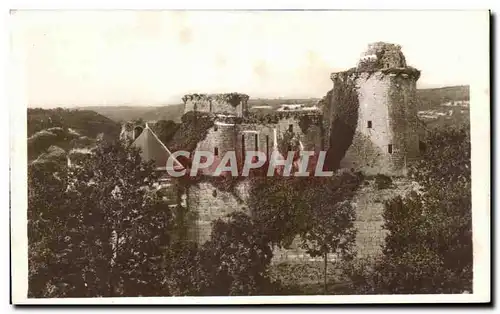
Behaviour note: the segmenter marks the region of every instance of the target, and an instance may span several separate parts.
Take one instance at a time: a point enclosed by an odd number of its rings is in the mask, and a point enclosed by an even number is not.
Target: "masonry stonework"
[[[218,156],[222,156],[229,151],[233,151],[237,144],[237,138],[239,130],[236,125],[227,123],[221,124],[215,121],[214,126],[208,130],[205,139],[199,142],[196,147],[195,151],[205,151],[210,152]]]
[[[404,175],[408,161],[418,157],[419,149],[419,137],[416,96],[416,83],[420,75],[419,70],[406,66],[406,62],[400,46],[387,44],[376,43],[371,45],[360,61],[358,67],[345,72],[334,73],[330,76],[334,84],[348,84],[340,78],[347,78],[355,87],[358,97],[358,119],[352,143],[340,164],[340,168],[349,168],[362,171],[368,174]]]
[[[195,221],[190,230],[191,239],[201,244],[209,240],[211,232],[212,222],[220,218],[223,219],[229,214],[240,211],[248,213],[244,200],[246,199],[249,187],[248,182],[242,181],[236,185],[234,189],[230,191],[223,190],[210,182],[200,182],[189,187],[187,191],[187,205],[190,211],[195,213]]]
[[[399,45],[376,43],[369,46],[356,67],[345,72],[333,73],[331,77],[334,87],[329,95],[337,100],[350,99],[349,88],[353,88],[354,107],[350,108],[344,103],[327,101],[321,112],[313,112],[309,114],[288,112],[284,114],[273,113],[276,119],[262,120],[248,117],[247,96],[242,94],[200,95],[187,95],[183,98],[185,105],[185,112],[194,111],[212,114],[215,120],[214,126],[208,130],[206,138],[198,143],[196,150],[206,150],[223,154],[228,151],[235,150],[240,161],[244,152],[257,150],[269,154],[282,144],[283,140],[291,133],[297,138],[301,150],[319,150],[328,149],[339,140],[334,135],[331,124],[334,119],[340,123],[340,131],[347,130],[347,136],[340,134],[344,142],[336,146],[343,148],[339,168],[360,171],[367,175],[384,174],[393,176],[394,187],[378,191],[373,181],[368,180],[360,188],[352,200],[357,216],[355,223],[357,229],[356,250],[358,258],[380,255],[386,234],[383,228],[383,217],[384,201],[399,195],[403,195],[413,188],[411,183],[405,178],[407,162],[419,155],[419,135],[416,101],[416,83],[420,75],[419,71],[408,66]],[[212,221],[236,211],[248,212],[246,201],[251,182],[243,178],[232,191],[224,190],[209,182],[200,182],[187,189],[187,202],[189,210],[195,213],[197,218],[193,226],[194,236],[199,243],[209,241]],[[274,249],[273,262],[314,260],[300,247],[300,239],[296,238],[289,249]],[[347,91],[347,97],[335,97],[338,91]],[[335,260],[333,253],[329,259]]]

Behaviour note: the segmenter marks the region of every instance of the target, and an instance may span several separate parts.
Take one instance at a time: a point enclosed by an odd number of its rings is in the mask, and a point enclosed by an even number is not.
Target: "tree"
[[[352,260],[354,255],[353,246],[355,241],[356,231],[354,227],[355,211],[349,200],[359,185],[359,178],[348,173],[344,173],[337,177],[327,178],[313,178],[308,182],[306,199],[308,200],[310,205],[306,231],[301,234],[302,240],[302,245],[311,257],[322,256],[324,260],[324,293],[327,294],[327,279],[328,253],[336,253],[339,259],[348,260]]]
[[[272,257],[272,251],[269,237],[245,213],[238,212],[228,215],[227,221],[220,219],[213,223],[211,239],[203,247],[205,268],[210,275],[210,285],[208,289],[211,295],[256,295],[269,293],[270,282],[267,276],[267,269]]]
[[[212,228],[211,239],[201,246],[193,242],[185,241],[179,241],[171,245],[166,253],[164,273],[165,284],[172,295],[258,295],[272,292],[272,285],[267,274],[267,269],[272,257],[272,252],[269,239],[252,220],[249,216],[240,212],[236,212],[213,222]]]
[[[254,177],[251,190],[249,194],[248,205],[253,220],[259,226],[261,230],[265,230],[272,243],[281,247],[287,247],[291,244],[295,237],[305,230],[308,216],[307,212],[309,199],[304,198],[304,189],[308,187],[307,182],[305,177]]]
[[[311,256],[324,256],[325,283],[326,282],[327,261],[327,253],[338,253],[341,258],[347,259],[351,258],[355,234],[353,223],[356,214],[349,201],[361,183],[361,177],[357,174],[345,172],[333,177],[287,177],[255,178],[248,202],[252,218],[257,226],[269,237],[271,243],[283,247],[289,247],[296,237],[300,236],[302,240],[302,245]]]
[[[387,203],[384,214],[385,228],[389,231],[384,248],[384,259],[379,268],[382,289],[391,293],[455,293],[472,289],[472,243],[470,169],[470,141],[468,129],[450,129],[437,132],[429,138],[427,150],[423,158],[411,167],[409,175],[421,185],[421,193],[413,193],[404,199],[398,198]]]
[[[118,143],[100,142],[89,157],[82,160],[79,165],[68,170],[60,200],[48,201],[38,207],[46,211],[51,208],[57,208],[57,217],[51,216],[49,224],[58,224],[57,234],[45,232],[41,236],[48,239],[52,264],[59,270],[53,281],[59,285],[63,284],[66,290],[61,293],[65,296],[129,296],[166,294],[158,274],[164,248],[169,242],[170,237],[169,233],[171,213],[156,194],[153,184],[156,178],[152,163],[142,163],[138,150]],[[29,211],[35,211],[35,205],[39,203],[33,202]],[[51,196],[43,195],[45,199]]]
[[[68,203],[64,196],[67,185],[67,168],[60,164],[55,162],[40,162],[28,164],[28,257],[29,269],[28,276],[29,288],[28,293],[29,297],[57,297],[59,292],[51,282],[58,282],[64,274],[61,274],[60,269],[56,264],[57,259],[52,248],[54,244],[61,240],[59,231],[64,227],[64,216],[68,207]]]
[[[209,289],[211,283],[210,272],[207,271],[204,259],[204,252],[195,242],[183,241],[177,241],[171,245],[166,252],[164,272],[162,276],[165,278],[165,285],[172,296],[193,296],[206,294]]]

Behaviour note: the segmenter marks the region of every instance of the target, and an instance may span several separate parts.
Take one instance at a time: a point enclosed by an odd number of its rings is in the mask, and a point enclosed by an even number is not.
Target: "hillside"
[[[453,86],[449,87],[427,89],[417,89],[417,96],[419,99],[419,110],[425,110],[432,109],[442,104],[450,101],[469,100],[469,86]]]
[[[418,114],[420,119],[426,124],[429,129],[436,128],[443,128],[453,126],[460,126],[468,124],[470,120],[470,113],[469,86],[454,86],[450,87],[429,89],[420,89],[416,91],[419,99],[419,110]]]
[[[140,119],[147,121],[168,120],[172,120],[176,122],[180,122],[180,119],[184,111],[184,104],[171,104],[173,105],[159,106],[108,106],[101,106],[83,107],[96,112],[117,122],[128,121]]]
[[[28,109],[27,117],[28,153],[28,159],[33,160],[43,156],[45,157],[55,155],[60,156],[62,151],[66,152],[75,148],[85,148],[91,146],[99,135],[104,138],[113,139],[118,138],[121,128],[118,123],[93,111],[87,110],[71,110],[59,108],[55,109]]]

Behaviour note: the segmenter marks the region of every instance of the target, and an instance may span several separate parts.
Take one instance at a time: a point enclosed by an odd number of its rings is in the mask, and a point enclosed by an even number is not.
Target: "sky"
[[[237,92],[248,94],[252,98],[294,98],[323,97],[331,87],[330,73],[353,67],[370,42],[384,41],[401,45],[408,64],[422,71],[417,87],[423,88],[471,84],[470,76],[478,59],[483,56],[488,25],[487,13],[475,11],[230,11],[16,11],[12,13],[11,50],[16,72],[22,77],[21,88],[30,107],[42,107],[100,105],[160,105],[180,103],[183,94]]]

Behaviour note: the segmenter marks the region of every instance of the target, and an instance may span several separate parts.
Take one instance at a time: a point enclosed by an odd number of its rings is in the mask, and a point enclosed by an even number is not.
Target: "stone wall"
[[[229,151],[233,151],[237,146],[239,130],[239,126],[233,123],[223,123],[215,121],[213,127],[208,130],[205,139],[204,139],[198,143],[195,150],[200,151],[207,151],[211,152],[215,154],[216,150],[218,151],[218,156],[222,157],[225,153]]]
[[[190,229],[191,240],[194,240],[201,244],[209,240],[211,232],[212,222],[233,212],[241,211],[248,212],[243,200],[248,196],[248,182],[242,181],[236,185],[235,189],[231,191],[224,191],[209,182],[200,182],[187,188],[187,201],[188,210],[194,218],[193,224]]]
[[[185,113],[192,111],[213,113],[226,114],[241,117],[245,115],[248,110],[247,102],[249,97],[247,95],[235,93],[229,93],[227,94],[215,94],[211,95],[203,94],[193,94],[185,95],[182,99],[185,105]]]
[[[397,149],[409,159],[413,159],[419,156],[419,130],[420,126],[418,120],[418,113],[416,91],[416,82],[419,77],[415,77],[415,73],[389,73],[390,84],[389,99],[390,120],[394,135],[394,140],[398,145]]]
[[[357,230],[355,248],[357,258],[363,258],[380,256],[387,232],[383,227],[384,221],[383,216],[384,206],[384,202],[398,196],[404,196],[412,190],[419,188],[412,182],[406,179],[396,179],[393,183],[393,187],[387,189],[379,190],[376,188],[374,180],[367,180],[364,185],[357,191],[352,201],[356,211],[356,218],[354,225]],[[286,249],[275,247],[272,263],[293,262],[304,262],[321,261],[323,257],[312,258],[301,247],[301,239],[296,237],[290,247]],[[338,257],[334,254],[329,254],[328,259],[334,262]]]
[[[374,174],[378,173],[393,174],[393,170],[389,145],[392,144],[394,151],[393,136],[393,131],[389,119],[389,91],[391,87],[391,82],[390,77],[380,72],[373,73],[360,73],[355,82],[359,99],[358,118],[356,129],[352,142],[340,164],[340,168],[346,168],[360,170],[367,174]]]
[[[398,196],[406,196],[410,191],[418,189],[418,186],[413,182],[404,178],[398,178],[393,180],[393,187],[381,190],[377,189],[374,180],[369,180],[365,181],[365,185],[359,189],[353,201],[356,205],[356,212],[357,218],[355,222],[355,226],[358,230],[356,238],[357,257],[362,258],[370,256],[376,256],[382,254],[382,246],[388,231],[383,229],[384,220],[382,215],[384,210],[384,202]]]
[[[274,139],[274,129],[273,125],[257,124],[241,124],[239,129],[238,144],[239,150],[247,152],[250,151],[259,151],[265,153],[268,160],[273,151]]]
[[[213,152],[217,151],[221,158],[227,151],[235,151],[239,162],[243,159],[243,150],[247,151],[259,151],[265,153],[269,158],[272,154],[275,143],[275,138],[274,133],[276,129],[277,144],[281,143],[285,138],[285,133],[292,129],[302,144],[304,150],[317,151],[321,149],[323,141],[323,134],[322,130],[321,119],[314,121],[307,125],[307,129],[303,130],[304,126],[301,126],[301,117],[292,115],[278,119],[277,123],[239,123],[234,119],[226,117],[223,119],[217,118],[212,128],[208,129],[206,137],[196,145],[196,150],[200,150]]]
[[[378,190],[373,179],[367,179],[354,196],[352,203],[356,211],[356,218],[354,225],[357,230],[355,249],[358,258],[374,257],[381,254],[386,232],[383,228],[383,220],[384,202],[398,196],[402,196],[418,188],[415,183],[403,178],[393,180],[393,186],[389,188]],[[248,214],[249,211],[245,203],[248,198],[250,187],[250,181],[242,181],[237,183],[235,189],[231,191],[222,190],[210,182],[201,182],[190,187],[187,192],[187,205],[195,220],[190,231],[191,238],[201,244],[210,239],[212,222],[233,212],[241,211]],[[321,261],[322,257],[311,258],[301,246],[301,240],[298,236],[287,249],[274,247],[272,263],[293,262],[304,262]],[[329,260],[334,262],[337,258],[336,254],[329,254]]]
[[[316,124],[312,124],[305,130],[301,127],[300,123],[301,119],[299,115],[295,117],[288,117],[280,119],[277,124],[278,136],[279,138],[283,138],[287,132],[291,131],[298,136],[298,138],[302,144],[304,150],[308,150],[313,151],[321,149],[322,143],[321,123]]]
[[[273,257],[270,263],[276,264],[288,262],[298,262],[302,263],[313,262],[318,262],[323,261],[323,257],[312,257],[301,247],[302,243],[301,238],[297,236],[288,248],[282,248],[275,246],[273,249]],[[328,259],[331,263],[337,260],[337,255],[333,254],[328,254]]]

